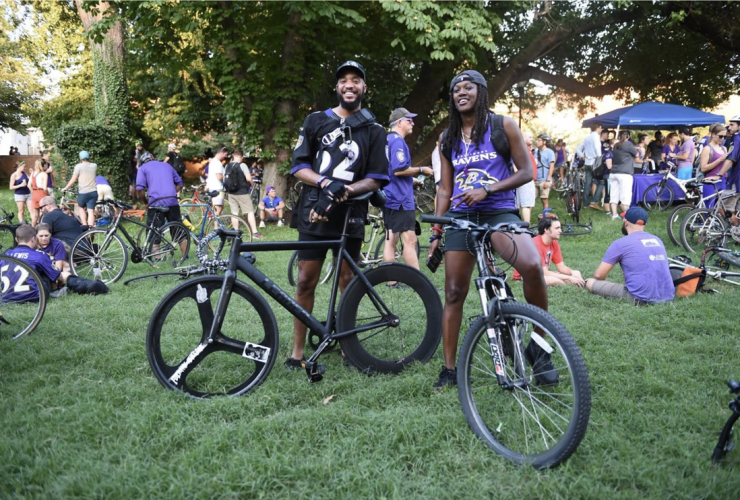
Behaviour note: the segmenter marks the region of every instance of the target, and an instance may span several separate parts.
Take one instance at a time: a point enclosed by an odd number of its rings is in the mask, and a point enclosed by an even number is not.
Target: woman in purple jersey
[[[503,125],[510,147],[511,157],[519,170],[512,173],[507,163],[495,149],[491,136],[492,131],[486,79],[478,72],[468,70],[454,77],[450,86],[450,126],[440,137],[441,163],[441,178],[435,210],[436,215],[468,219],[480,223],[520,222],[519,213],[515,206],[515,189],[532,180],[533,168],[520,130],[512,118],[503,117]],[[445,365],[435,386],[456,385],[456,355],[463,308],[476,262],[472,253],[467,231],[447,230],[445,244],[445,304],[443,314],[443,342]],[[530,236],[495,233],[491,237],[494,250],[523,276],[524,295],[528,302],[547,310],[548,304],[547,291],[539,255]],[[430,244],[429,257],[439,245],[439,238]],[[436,238],[443,231],[439,224],[432,228]]]

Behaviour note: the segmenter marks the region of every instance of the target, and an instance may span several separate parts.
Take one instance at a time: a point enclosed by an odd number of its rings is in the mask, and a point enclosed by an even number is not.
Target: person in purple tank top
[[[724,125],[720,123],[714,123],[710,126],[709,133],[706,145],[702,149],[700,155],[700,170],[704,175],[706,180],[716,181],[715,183],[703,185],[703,196],[708,197],[716,192],[718,193],[726,188],[726,181],[725,176],[719,175],[723,165],[728,156],[728,153],[722,144],[725,140],[727,133]],[[711,208],[715,207],[717,196],[705,202],[707,208]]]
[[[496,150],[491,138],[492,128],[486,80],[478,71],[467,70],[454,77],[450,85],[449,128],[440,135],[441,167],[441,180],[436,203],[435,215],[474,220],[479,223],[521,222],[515,203],[515,189],[532,180],[534,171],[522,134],[515,121],[507,117],[503,117],[503,127],[509,144],[510,154],[517,169],[514,173],[508,163]],[[471,246],[467,231],[447,230],[445,244],[445,302],[442,325],[445,365],[434,388],[440,389],[447,385],[457,385],[456,355],[464,305],[475,264],[475,256],[468,250]],[[528,302],[546,310],[548,306],[547,290],[538,252],[530,236],[495,233],[490,237],[494,250],[523,276],[524,296]],[[429,258],[438,246],[442,228],[436,225],[431,228],[435,234],[430,240]]]

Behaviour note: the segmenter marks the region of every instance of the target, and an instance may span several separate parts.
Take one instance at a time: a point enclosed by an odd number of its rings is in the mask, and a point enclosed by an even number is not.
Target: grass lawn
[[[729,415],[727,379],[740,377],[739,290],[730,285],[707,283],[723,292],[721,296],[704,294],[662,305],[636,308],[625,302],[608,301],[571,287],[550,290],[550,311],[567,327],[582,350],[591,378],[593,407],[588,431],[578,451],[561,467],[544,473],[514,466],[489,451],[467,428],[455,390],[437,394],[431,389],[442,364],[441,346],[430,364],[413,366],[399,376],[367,377],[344,367],[336,353],[321,358],[328,368],[322,383],[310,384],[302,372],[290,372],[277,363],[267,381],[249,396],[198,401],[162,388],[149,370],[144,343],[148,320],[158,301],[174,286],[174,280],[143,280],[124,287],[122,278],[105,297],[70,296],[51,300],[41,323],[33,334],[15,341],[0,339],[0,498],[518,498],[624,498],[736,499],[740,488],[740,449],[729,454],[723,467],[712,466],[709,460],[719,432]],[[561,239],[566,263],[590,277],[609,244],[619,236],[620,223],[611,221],[601,212],[585,211],[595,221],[593,234]],[[258,254],[258,267],[291,294],[286,274],[288,251]],[[272,301],[281,334],[279,363],[288,355],[292,340],[292,318]],[[667,242],[664,214],[652,214],[647,228]],[[265,231],[268,240],[296,239],[294,230],[269,226]],[[144,263],[129,266],[124,279],[153,271]],[[323,314],[329,286],[320,286],[316,305]],[[466,304],[466,317],[480,313],[473,293]],[[0,196],[5,207],[16,209],[6,190]],[[438,287],[443,287],[443,271],[433,275],[426,271]],[[564,213],[562,201],[553,201],[557,213]],[[513,284],[514,294],[522,298],[521,284]],[[609,278],[622,279],[616,267]],[[670,256],[685,252],[672,246]]]

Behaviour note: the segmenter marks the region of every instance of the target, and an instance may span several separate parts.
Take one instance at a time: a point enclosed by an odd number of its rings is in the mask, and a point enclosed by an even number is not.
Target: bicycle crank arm
[[[304,361],[303,366],[305,367],[308,378],[311,383],[315,383],[321,381],[326,370],[325,366],[317,362],[311,361]]]

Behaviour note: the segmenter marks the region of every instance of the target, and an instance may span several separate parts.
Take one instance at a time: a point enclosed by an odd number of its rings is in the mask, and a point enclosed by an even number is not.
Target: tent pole
[[[616,130],[616,132],[615,139],[619,140],[619,136],[620,126],[618,123]]]

